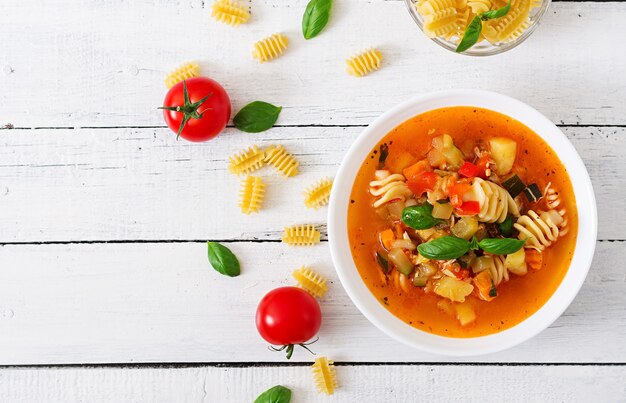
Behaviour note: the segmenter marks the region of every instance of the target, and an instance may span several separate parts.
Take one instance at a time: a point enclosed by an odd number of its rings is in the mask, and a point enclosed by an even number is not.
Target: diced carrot
[[[394,233],[392,229],[386,229],[379,233],[380,242],[384,247],[387,251],[388,251],[392,249],[392,245],[395,239],[396,239]]]
[[[401,222],[397,222],[394,224],[394,228],[393,228],[395,236],[396,239],[400,239],[402,238],[405,231],[405,228],[403,223]]]
[[[542,253],[537,251],[533,249],[527,248],[529,249],[525,249],[525,259],[527,266],[534,270],[538,270],[542,269],[543,257]]]
[[[488,270],[485,270],[477,274],[472,280],[476,288],[477,293],[480,298],[486,301],[492,301],[495,297],[490,295],[494,287],[494,283]]]
[[[408,181],[412,180],[419,174],[423,172],[431,170],[430,166],[426,160],[422,160],[404,169],[403,170],[403,174]]]

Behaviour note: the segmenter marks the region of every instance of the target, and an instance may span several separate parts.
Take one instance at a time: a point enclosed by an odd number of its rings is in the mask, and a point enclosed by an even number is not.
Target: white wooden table
[[[210,0],[28,0],[0,3],[0,126],[0,205],[0,365],[0,401],[176,401],[245,402],[278,382],[294,389],[294,401],[432,401],[436,400],[517,401],[626,401],[626,222],[624,210],[626,195],[626,2],[553,2],[543,24],[527,42],[507,54],[488,58],[460,57],[438,47],[418,31],[400,0],[335,0],[331,23],[319,37],[305,42],[299,31],[305,0],[251,0],[252,21],[236,30],[210,19]],[[333,176],[344,153],[363,127],[388,108],[421,92],[451,88],[483,88],[507,94],[533,105],[562,127],[587,164],[597,194],[600,222],[596,256],[585,285],[568,310],[549,329],[520,346],[498,354],[464,360],[431,355],[398,344],[380,332],[356,310],[336,278],[326,242],[312,248],[291,249],[279,242],[283,225],[311,222],[324,228],[326,212],[303,209],[301,191],[321,176]],[[316,351],[337,361],[340,388],[331,400],[316,395],[310,374],[311,356],[298,351],[290,363],[268,349],[255,330],[253,317],[258,300],[268,289],[291,283],[290,271],[308,263],[330,279],[330,290],[322,305],[324,321]],[[162,81],[168,71],[186,60],[199,60],[203,73],[220,81],[231,95],[234,110],[257,98],[285,107],[275,128],[260,134],[246,134],[230,128],[215,140],[200,145],[177,140],[165,127],[158,109],[165,92]],[[268,174],[267,209],[248,218],[236,208],[237,180],[227,172],[227,156],[250,145],[284,144],[302,163],[301,175],[289,180]],[[207,263],[205,240],[224,241],[241,259],[244,273],[234,280],[216,274]],[[371,45],[384,52],[384,68],[365,79],[355,79],[344,74],[344,58]],[[250,56],[252,42],[277,30],[286,33],[292,41],[286,56],[260,67]]]

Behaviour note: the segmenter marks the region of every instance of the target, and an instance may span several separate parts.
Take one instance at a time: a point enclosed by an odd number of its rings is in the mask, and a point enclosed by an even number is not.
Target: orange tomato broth
[[[353,258],[362,278],[371,292],[391,313],[412,326],[427,332],[450,337],[478,337],[498,332],[514,326],[529,317],[545,304],[558,287],[568,270],[572,257],[577,234],[577,210],[572,186],[565,168],[554,151],[536,134],[523,124],[509,117],[490,110],[470,107],[448,107],[427,112],[409,119],[388,133],[370,153],[361,166],[352,189],[348,213],[348,232]],[[434,294],[426,294],[418,287],[405,294],[390,281],[386,284],[374,254],[379,248],[378,232],[389,227],[372,206],[375,198],[369,194],[369,182],[373,180],[378,163],[378,147],[385,142],[390,146],[386,163],[388,169],[399,173],[404,166],[424,158],[430,147],[431,138],[445,133],[451,135],[456,145],[467,155],[471,155],[472,146],[476,140],[500,136],[512,138],[517,142],[517,154],[513,170],[526,184],[537,183],[542,191],[549,180],[555,186],[567,211],[570,230],[543,253],[544,262],[541,270],[529,270],[525,276],[510,275],[510,280],[498,285],[498,296],[491,302],[482,301],[472,295],[467,299],[472,301],[477,317],[473,323],[462,327],[454,316],[438,308],[436,304],[442,298]],[[535,209],[547,210],[543,200],[528,207]]]

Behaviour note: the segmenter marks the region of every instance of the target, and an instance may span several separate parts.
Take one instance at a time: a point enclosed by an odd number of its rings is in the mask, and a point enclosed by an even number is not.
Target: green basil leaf
[[[516,252],[522,248],[526,241],[512,238],[485,238],[479,242],[480,248],[489,253],[496,255],[503,255],[510,254]]]
[[[264,392],[255,399],[253,403],[289,403],[291,400],[291,390],[281,385],[278,385],[271,388]]]
[[[233,119],[234,125],[239,129],[246,132],[255,133],[261,132],[267,130],[272,127],[277,120],[282,108],[262,101],[255,101],[245,106],[237,113]]]
[[[232,277],[238,276],[240,273],[240,265],[236,256],[227,247],[215,242],[208,242],[208,257],[209,261],[215,270],[222,274]]]
[[[419,245],[418,250],[421,255],[429,259],[442,260],[457,259],[469,251],[470,242],[461,238],[450,236],[445,236]]]
[[[492,10],[484,12],[485,13],[480,14],[481,20],[485,21],[491,19],[500,18],[506,15],[510,11],[511,1],[512,0],[509,0],[509,1],[506,6],[496,10]]]
[[[476,44],[480,36],[482,29],[482,21],[480,16],[476,16],[471,22],[468,26],[464,34],[462,39],[457,47],[456,52],[460,53],[470,48],[475,44]]]
[[[470,250],[478,250],[479,248],[479,246],[477,238],[474,236],[473,236],[470,242]]]
[[[332,5],[332,0],[310,0],[305,10],[302,21],[302,29],[303,35],[306,40],[313,38],[318,35],[327,24],[329,19]]]
[[[433,206],[428,203],[420,205],[407,207],[403,209],[401,219],[404,224],[414,229],[421,230],[431,228],[441,222],[441,220],[434,218],[432,215]]]
[[[501,234],[505,237],[511,237],[513,234],[513,217],[509,215],[503,222],[498,224],[498,228]]]

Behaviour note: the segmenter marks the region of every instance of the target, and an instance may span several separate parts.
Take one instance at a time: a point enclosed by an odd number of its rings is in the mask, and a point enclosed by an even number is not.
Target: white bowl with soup
[[[357,307],[372,323],[397,340],[428,352],[460,356],[491,353],[512,347],[536,335],[558,318],[573,300],[584,281],[592,260],[597,236],[597,213],[592,184],[581,158],[562,131],[535,109],[515,99],[491,92],[472,90],[456,90],[426,94],[399,105],[381,116],[368,126],[349,149],[336,176],[330,200],[328,228],[332,258],[342,284]]]

